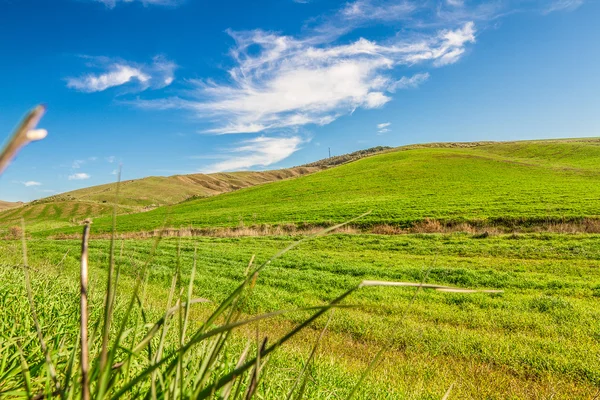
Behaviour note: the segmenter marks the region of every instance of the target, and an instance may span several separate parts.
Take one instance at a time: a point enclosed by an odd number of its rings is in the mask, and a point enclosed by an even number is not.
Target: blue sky
[[[346,1],[316,0],[205,1],[201,0],[0,0],[0,134],[7,137],[26,110],[45,102],[49,110],[39,126],[48,130],[49,137],[26,148],[0,179],[0,200],[26,201],[82,187],[113,181],[119,164],[123,165],[123,178],[246,169],[271,169],[297,165],[326,157],[329,146],[334,155],[369,147],[437,141],[503,140],[595,136],[600,132],[600,49],[600,2],[579,0],[499,0],[487,3],[464,0],[411,1],[367,0]]]

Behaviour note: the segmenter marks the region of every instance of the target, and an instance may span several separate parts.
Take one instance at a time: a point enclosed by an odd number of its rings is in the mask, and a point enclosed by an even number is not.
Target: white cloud
[[[571,11],[576,9],[580,7],[586,1],[582,0],[555,0],[551,1],[544,11],[546,13],[550,13],[556,11]]]
[[[153,5],[164,6],[176,6],[182,2],[178,0],[137,0],[140,4],[141,3],[145,6]],[[132,3],[136,2],[136,0],[93,0],[91,1],[99,2],[105,4],[109,8],[113,8],[119,3]]]
[[[75,173],[69,176],[68,175],[68,180],[85,180],[90,178],[90,175],[86,173]]]
[[[156,56],[151,64],[140,64],[119,60],[114,60],[103,57],[86,57],[92,61],[91,66],[102,68],[105,72],[96,74],[92,73],[78,77],[73,77],[67,78],[67,87],[83,92],[89,93],[94,92],[103,91],[110,88],[127,84],[139,91],[145,90],[149,88],[162,88],[171,84],[174,79],[175,64],[161,56]]]
[[[272,129],[293,128],[308,124],[326,125],[343,115],[348,114],[359,108],[369,109],[380,107],[391,100],[389,94],[400,88],[417,86],[428,78],[429,74],[418,74],[412,77],[412,81],[396,81],[393,77],[395,68],[424,64],[442,66],[456,62],[465,52],[465,45],[475,42],[475,25],[470,22],[455,30],[441,30],[428,36],[408,36],[387,44],[380,44],[362,38],[352,43],[339,45],[317,45],[310,39],[299,39],[258,30],[239,33],[230,32],[237,44],[230,52],[237,65],[228,71],[231,79],[230,83],[216,83],[212,81],[190,81],[195,86],[187,98],[175,97],[153,100],[140,100],[132,102],[140,107],[159,109],[185,109],[193,111],[201,117],[216,120],[217,126],[207,131],[214,133],[254,133]]]
[[[40,182],[34,181],[24,181],[26,182],[21,182],[24,186],[29,187],[36,186],[40,186],[41,184]]]
[[[87,161],[83,160],[74,160],[71,167],[73,169],[78,169]]]
[[[142,85],[146,85],[150,79],[149,75],[143,73],[140,69],[120,64],[116,64],[111,66],[109,71],[103,74],[97,75],[90,74],[79,78],[68,78],[67,85],[70,88],[85,92],[93,92],[102,91],[112,87],[122,85],[133,80],[138,80]]]
[[[347,20],[357,20],[361,21],[368,20],[391,21],[396,21],[408,18],[412,14],[420,7],[417,4],[409,1],[384,1],[358,0],[347,4],[341,9],[340,13],[343,18]]]
[[[403,77],[392,84],[389,89],[392,92],[399,89],[403,89],[416,88],[429,79],[430,75],[429,73],[421,73],[413,75],[412,77]]]
[[[391,131],[388,127],[392,124],[388,122],[387,123],[383,123],[377,124],[378,132],[378,134],[381,134],[386,133]]]
[[[108,156],[110,157],[106,157],[106,161],[109,163],[114,163],[114,162],[116,158],[115,156]]]
[[[446,0],[446,3],[451,6],[456,7],[460,7],[464,6],[464,0]]]
[[[278,162],[288,157],[295,152],[300,149],[300,145],[305,142],[300,136],[284,137],[269,137],[261,136],[256,138],[240,142],[238,146],[228,151],[224,160],[210,165],[203,169],[202,172],[207,173],[241,170],[256,166],[265,167]]]

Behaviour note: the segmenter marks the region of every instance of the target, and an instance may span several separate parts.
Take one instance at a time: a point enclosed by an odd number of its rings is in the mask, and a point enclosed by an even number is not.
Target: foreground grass
[[[600,384],[600,249],[597,235],[536,235],[502,236],[478,239],[462,234],[448,235],[412,235],[397,237],[370,235],[336,235],[307,242],[267,268],[260,276],[253,296],[244,311],[249,314],[325,303],[364,279],[403,280],[418,281],[432,264],[427,280],[434,283],[481,288],[498,288],[506,290],[503,295],[421,293],[405,318],[401,317],[412,294],[410,290],[394,288],[366,288],[354,294],[349,302],[361,304],[363,309],[336,310],[313,370],[309,398],[337,398],[346,395],[376,351],[392,339],[393,347],[381,368],[370,377],[360,398],[440,398],[452,383],[454,398],[592,398]],[[195,295],[219,302],[242,280],[248,260],[255,253],[259,263],[293,241],[285,236],[260,238],[184,239],[182,254],[183,275],[188,275],[194,246],[198,246],[199,260]],[[49,316],[44,325],[50,332],[76,304],[77,241],[32,240],[29,244],[31,257],[39,265],[37,303],[46,306]],[[267,398],[281,398],[286,382],[294,379],[317,331],[298,338],[275,357],[261,393]],[[145,300],[150,309],[160,313],[163,308],[176,257],[176,240],[164,240],[154,261]],[[122,266],[125,277],[134,277],[150,249],[151,241],[124,241],[125,255]],[[273,338],[307,316],[300,313],[260,325],[260,331]],[[101,274],[107,261],[108,241],[91,242],[91,266],[94,274]],[[19,270],[3,265],[3,299],[17,299]],[[17,243],[0,241],[0,253],[10,255],[16,264],[19,253]],[[19,306],[13,306],[22,313],[16,326],[27,330],[27,315]],[[207,310],[203,305],[194,311],[194,318],[199,321]],[[11,327],[14,320],[4,318],[1,332]],[[322,328],[326,320],[319,320],[313,328]],[[246,342],[241,333],[239,347]],[[120,292],[127,293],[126,281]],[[255,335],[252,327],[245,334]],[[70,329],[76,335],[76,323]]]

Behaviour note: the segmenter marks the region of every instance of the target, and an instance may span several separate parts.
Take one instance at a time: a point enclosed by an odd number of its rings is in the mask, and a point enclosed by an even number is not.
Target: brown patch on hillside
[[[2,211],[13,208],[18,207],[24,204],[23,202],[11,202],[1,201],[0,199],[0,211]]]

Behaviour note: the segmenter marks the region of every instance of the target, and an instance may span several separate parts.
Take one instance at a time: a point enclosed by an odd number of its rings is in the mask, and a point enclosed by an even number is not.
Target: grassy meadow
[[[119,232],[148,231],[166,226],[175,227],[225,227],[293,224],[325,226],[345,221],[372,209],[372,213],[357,224],[364,228],[384,224],[407,226],[427,218],[449,222],[500,223],[522,225],[536,221],[576,219],[597,215],[600,195],[600,141],[583,141],[578,142],[564,141],[499,143],[468,147],[437,147],[409,148],[374,156],[290,180],[256,186],[217,196],[188,201],[142,213],[122,215],[118,218]],[[34,226],[30,228],[41,236],[78,232],[79,228],[50,229]],[[110,217],[95,219],[94,232],[109,232],[112,226]]]
[[[420,281],[427,273],[427,282],[480,289],[504,289],[504,294],[420,292],[409,307],[414,288],[362,288],[345,301],[361,307],[335,311],[313,369],[307,398],[344,398],[379,348],[391,342],[391,349],[360,392],[358,398],[440,399],[451,384],[453,398],[592,398],[600,386],[600,251],[598,235],[526,234],[479,238],[466,234],[433,234],[390,236],[337,234],[307,241],[267,267],[259,277],[253,296],[243,309],[248,315],[277,310],[324,304],[365,279],[397,281]],[[296,239],[288,237],[251,237],[243,238],[183,238],[181,255],[182,275],[188,280],[195,246],[199,254],[194,295],[219,303],[238,285],[253,253],[260,263]],[[72,335],[77,335],[76,304],[79,241],[29,240],[29,256],[45,273],[38,276],[38,305],[48,308],[50,320],[44,321],[48,336],[67,325]],[[310,342],[327,321],[323,317],[289,346],[279,350],[263,382],[264,398],[280,398],[285,395],[286,382],[292,381],[310,351]],[[159,309],[165,300],[176,260],[177,239],[163,239],[151,264],[145,302],[149,310]],[[124,240],[123,276],[133,279],[139,268],[138,260],[146,259],[153,244],[150,240]],[[92,275],[103,276],[108,259],[108,240],[92,241],[90,259]],[[300,323],[307,313],[297,313],[260,324],[261,334],[276,338],[285,327]],[[21,244],[5,240],[0,250],[17,264]],[[24,309],[11,290],[3,287],[4,308]],[[20,281],[19,271],[4,263],[4,281]],[[195,310],[199,319],[212,307],[203,304]],[[2,332],[9,332],[14,320],[3,319]],[[65,285],[69,289],[55,292],[52,287]],[[119,290],[128,293],[126,279]]]
[[[359,382],[354,399],[442,399],[450,387],[449,399],[595,399],[600,397],[600,235],[580,226],[544,231],[546,223],[563,224],[598,220],[600,201],[600,140],[576,140],[409,146],[306,175],[203,198],[193,199],[143,212],[133,209],[144,203],[124,186],[127,199],[118,205],[117,233],[132,233],[116,240],[118,280],[112,338],[121,336],[133,345],[175,302],[195,298],[207,300],[189,308],[189,330],[218,328],[221,318],[204,327],[203,322],[246,281],[251,290],[238,307],[241,319],[281,310],[294,310],[239,327],[220,351],[207,383],[217,382],[240,363],[240,354],[258,354],[262,337],[271,344],[305,322],[315,311],[309,307],[324,307],[363,281],[418,282],[480,290],[498,289],[503,293],[455,293],[405,287],[361,287],[314,321],[268,357],[259,383],[253,386],[253,375],[246,374],[241,390],[255,390],[256,398],[283,399],[294,386],[306,399],[346,399]],[[0,212],[0,233],[13,232],[0,242],[0,303],[4,312],[0,320],[0,397],[21,398],[52,392],[52,383],[36,335],[24,281],[22,246],[16,226],[22,217],[25,221],[32,290],[42,332],[60,378],[72,379],[78,353],[80,240],[52,238],[81,235],[81,219],[94,216],[90,246],[90,321],[102,321],[111,242],[99,237],[111,231],[110,200],[91,198],[101,193],[92,187],[89,198],[56,199]],[[309,239],[266,265],[256,277],[248,275],[250,259],[258,266],[305,235],[276,235],[229,237],[135,238],[136,233],[168,227],[221,228],[275,226],[323,227],[350,220],[370,209],[370,214],[352,223],[351,233],[336,233]],[[126,359],[124,372],[117,367],[107,397],[117,398],[129,378],[142,373],[157,354],[176,354],[186,336],[164,330],[164,341],[154,339],[138,354],[125,345],[115,345],[115,361]],[[147,398],[193,398],[194,378],[182,384],[180,391],[170,386],[170,374],[151,376],[164,391],[157,394],[147,379],[122,394],[134,398],[148,392]],[[424,220],[457,225],[457,233],[374,234],[377,227],[407,227]],[[210,343],[192,351],[183,367],[173,369],[174,383],[203,370]],[[132,313],[137,323],[131,323],[127,304],[142,282]],[[382,359],[368,375],[364,373],[382,348]],[[482,231],[461,230],[461,221],[481,226]],[[91,342],[93,356],[100,352],[97,335]],[[155,197],[170,186],[152,188]],[[172,326],[186,326],[180,315]],[[206,397],[227,397],[217,390]],[[63,397],[78,398],[76,390]]]

